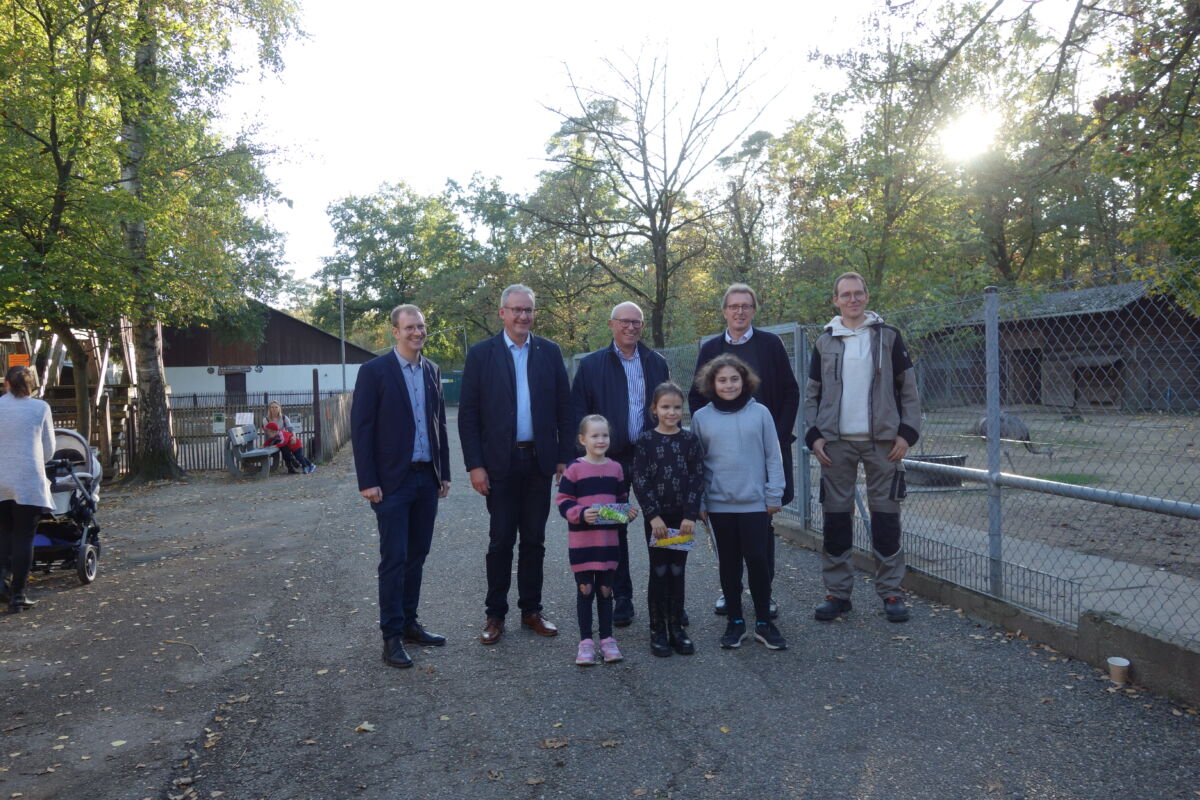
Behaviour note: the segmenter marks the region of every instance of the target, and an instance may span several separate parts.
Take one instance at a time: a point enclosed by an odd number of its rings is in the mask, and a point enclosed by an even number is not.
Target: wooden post
[[[325,460],[322,448],[321,420],[319,370],[315,367],[312,372],[313,378],[313,398],[312,403],[313,425],[313,439],[311,451],[320,462]]]

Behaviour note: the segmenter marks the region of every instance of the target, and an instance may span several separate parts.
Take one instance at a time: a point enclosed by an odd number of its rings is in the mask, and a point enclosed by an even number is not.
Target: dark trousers
[[[709,516],[717,546],[721,587],[726,600],[727,615],[730,620],[742,618],[742,572],[744,563],[757,621],[769,622],[769,607],[772,581],[769,569],[770,516],[763,511],[747,513],[710,512]]]
[[[613,583],[613,595],[616,600],[632,600],[633,588],[630,567],[628,537],[628,525],[617,527],[619,550],[618,564],[614,574]],[[629,494],[631,485],[634,454],[634,450],[631,448],[619,456],[612,457],[621,465],[624,479],[621,485],[622,492]]]
[[[412,471],[398,490],[383,497],[380,503],[372,503],[380,536],[380,561],[378,569],[378,585],[381,631],[385,638],[401,635],[406,628],[416,623],[424,563],[430,549],[438,503],[439,486],[433,468],[427,467]]]
[[[33,557],[33,541],[38,521],[43,511],[39,507],[19,504],[12,500],[0,501],[0,573],[10,572],[13,595],[23,592],[31,570]]]
[[[539,471],[534,448],[514,448],[513,457],[508,474],[502,479],[491,478],[486,503],[490,518],[488,551],[486,557],[487,590],[485,609],[487,617],[503,619],[509,608],[508,600],[514,547],[517,547],[517,583],[518,607],[523,616],[541,611],[545,531],[550,508],[551,477]]]

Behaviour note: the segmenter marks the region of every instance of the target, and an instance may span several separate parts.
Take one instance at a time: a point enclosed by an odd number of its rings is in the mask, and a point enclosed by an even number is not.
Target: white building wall
[[[294,391],[311,391],[313,368],[318,370],[320,389],[324,392],[342,390],[342,368],[340,364],[326,365],[295,365],[263,366],[261,372],[251,370],[246,376],[247,393]],[[195,393],[219,393],[225,391],[225,376],[217,374],[217,368],[199,367],[170,367],[165,370],[167,381],[173,394],[180,395]],[[346,391],[352,391],[360,364],[349,364],[345,366]]]

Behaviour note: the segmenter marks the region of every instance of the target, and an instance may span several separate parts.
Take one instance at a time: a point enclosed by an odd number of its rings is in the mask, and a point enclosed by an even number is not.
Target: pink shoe
[[[605,663],[615,663],[623,660],[623,656],[620,651],[614,638],[608,637],[600,641],[600,649]]]
[[[594,641],[590,638],[579,641],[575,664],[582,666],[590,666],[596,664]]]

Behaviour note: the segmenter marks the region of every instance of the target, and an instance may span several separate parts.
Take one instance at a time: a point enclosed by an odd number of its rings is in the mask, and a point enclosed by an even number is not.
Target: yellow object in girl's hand
[[[653,540],[653,546],[677,550],[691,550],[693,546],[694,536],[691,534],[682,534],[676,529],[672,529],[668,528],[668,536],[660,539]]]

